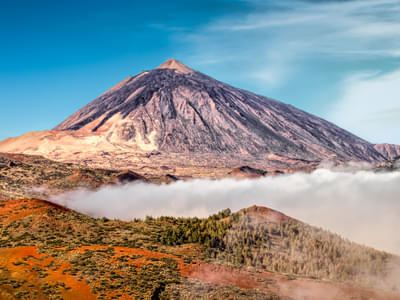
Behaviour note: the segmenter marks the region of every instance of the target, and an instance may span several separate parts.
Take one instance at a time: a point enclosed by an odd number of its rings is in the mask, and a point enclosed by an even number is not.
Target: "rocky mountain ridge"
[[[400,158],[400,145],[397,145],[384,143],[382,144],[375,144],[374,147],[375,149],[387,158],[387,159],[392,160],[399,158]]]

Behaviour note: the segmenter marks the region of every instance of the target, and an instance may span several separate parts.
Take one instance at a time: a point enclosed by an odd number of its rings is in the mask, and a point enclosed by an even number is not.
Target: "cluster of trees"
[[[222,251],[225,247],[223,239],[231,223],[223,220],[231,215],[231,211],[227,209],[205,219],[193,218],[182,218],[162,217],[158,218],[158,221],[165,222],[169,225],[163,227],[159,235],[159,240],[162,244],[172,246],[187,243],[197,243],[203,245],[209,250],[214,249]]]
[[[240,217],[239,221],[233,224],[223,239],[224,249],[218,253],[218,258],[238,266],[251,266],[275,272],[302,275],[323,279],[342,281],[349,281],[369,284],[378,278],[384,278],[387,271],[387,265],[393,256],[387,253],[353,243],[327,231],[295,221],[277,223],[261,222],[245,214]]]
[[[161,217],[156,220],[165,224],[159,234],[159,242],[169,246],[187,243],[197,243],[203,245],[207,248],[206,255],[210,258],[225,262],[239,267],[249,266],[274,272],[306,276],[314,278],[363,283],[368,284],[375,280],[386,276],[388,263],[393,259],[393,255],[353,243],[327,231],[295,221],[273,223],[261,221],[247,213],[231,214],[230,210],[225,210],[206,219]]]

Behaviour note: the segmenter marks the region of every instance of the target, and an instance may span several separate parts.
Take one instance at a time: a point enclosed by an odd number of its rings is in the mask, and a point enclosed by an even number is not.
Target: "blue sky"
[[[50,129],[81,107],[124,78],[155,67],[167,59],[173,57],[194,68],[229,84],[286,102],[331,121],[372,142],[400,143],[400,0],[327,1],[296,0],[265,1],[255,0],[151,1],[117,0],[64,1],[0,0],[0,139],[21,134],[28,131]]]

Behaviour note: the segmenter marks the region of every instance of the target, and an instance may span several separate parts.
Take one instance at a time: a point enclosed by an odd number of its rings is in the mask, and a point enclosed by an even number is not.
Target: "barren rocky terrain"
[[[60,163],[46,159],[42,157],[17,154],[0,153],[0,199],[14,199],[24,197],[34,197],[43,199],[47,199],[49,195],[82,188],[89,189],[94,189],[107,184],[114,184],[138,180],[147,181],[144,177],[133,172],[127,171],[116,171],[101,169],[96,169],[86,168],[79,165]],[[162,181],[163,177],[158,180]]]
[[[0,142],[0,151],[4,152],[42,155],[53,160],[77,163],[97,168],[142,170],[149,175],[160,175],[160,168],[169,168],[173,175],[193,177],[222,177],[235,168],[247,165],[254,168],[273,171],[285,171],[310,170],[322,162],[341,163],[351,161],[378,163],[391,159],[397,149],[376,146],[324,120],[284,103],[243,90],[235,88],[189,68],[175,60],[168,60],[158,68],[128,77],[62,122],[52,130],[30,133]]]

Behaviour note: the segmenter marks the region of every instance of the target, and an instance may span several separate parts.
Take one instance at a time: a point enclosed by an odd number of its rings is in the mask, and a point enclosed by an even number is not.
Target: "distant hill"
[[[0,199],[14,199],[24,197],[34,197],[43,199],[47,199],[49,195],[82,188],[89,189],[94,189],[109,184],[113,184],[139,180],[144,181],[149,181],[140,175],[130,171],[121,171],[89,168],[78,165],[55,162],[40,156],[18,154],[0,153]],[[164,178],[151,178],[156,182],[163,182]]]

